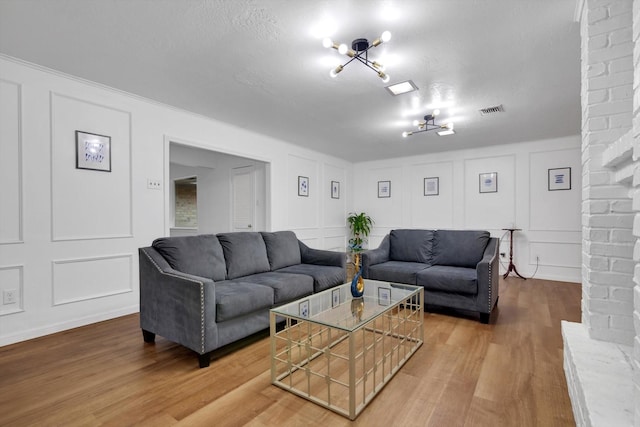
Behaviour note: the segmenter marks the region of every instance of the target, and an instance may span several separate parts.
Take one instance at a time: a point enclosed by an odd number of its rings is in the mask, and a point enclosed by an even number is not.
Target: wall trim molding
[[[23,151],[23,109],[22,88],[22,84],[17,82],[1,78],[0,77],[0,82],[15,85],[17,88],[18,103],[17,107],[18,121],[17,125],[18,137],[18,160],[18,232],[18,238],[15,240],[4,240],[0,239],[0,245],[9,244],[19,244],[24,243],[24,174]]]
[[[97,103],[76,97],[53,91],[49,91],[50,151],[50,209],[51,215],[50,222],[52,242],[69,241],[110,239],[119,238],[133,238],[133,225],[134,221],[133,214],[133,155],[132,112],[109,106],[111,105]],[[55,236],[55,229],[54,192],[54,161],[53,157],[54,141],[54,131],[55,127],[54,118],[54,100],[56,97],[63,98],[122,113],[128,116],[128,136],[129,140],[128,155],[129,162],[128,175],[129,207],[129,217],[128,232],[114,235],[99,235],[101,234],[82,236]]]
[[[53,260],[51,262],[51,286],[52,306],[58,306],[78,302],[100,299],[106,297],[133,292],[133,253],[124,254],[118,254],[103,256],[77,258]],[[55,266],[58,265],[72,264],[95,261],[111,260],[110,259],[129,259],[129,279],[128,288],[124,288],[108,292],[104,292],[86,296],[61,300],[57,300],[55,291],[56,285],[56,277]]]

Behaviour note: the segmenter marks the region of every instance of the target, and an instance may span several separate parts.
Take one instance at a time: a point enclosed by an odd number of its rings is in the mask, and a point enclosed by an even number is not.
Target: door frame
[[[164,139],[163,162],[163,189],[164,221],[165,236],[170,236],[170,196],[169,192],[170,174],[170,149],[171,143],[185,146],[224,154],[239,157],[264,163],[265,169],[265,205],[264,209],[265,215],[265,230],[271,230],[272,207],[271,198],[272,198],[271,185],[272,179],[272,159],[252,154],[250,155],[235,150],[231,150],[225,147],[221,147],[214,144],[194,141],[165,134]]]

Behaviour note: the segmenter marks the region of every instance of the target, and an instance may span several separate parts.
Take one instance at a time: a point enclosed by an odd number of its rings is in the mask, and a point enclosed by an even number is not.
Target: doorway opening
[[[172,236],[200,234],[214,234],[233,231],[267,231],[270,226],[269,211],[270,163],[263,161],[207,149],[187,142],[178,142],[174,139],[166,139],[166,145],[168,164],[169,199],[168,208],[168,234]]]

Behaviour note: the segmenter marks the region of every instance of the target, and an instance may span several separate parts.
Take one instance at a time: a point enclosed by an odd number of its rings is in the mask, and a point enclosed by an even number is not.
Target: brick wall
[[[193,184],[176,184],[175,189],[175,227],[197,227],[197,186]]]
[[[635,335],[634,328],[633,281],[636,264],[634,257],[634,216],[631,196],[634,183],[633,137],[634,61],[632,2],[627,0],[587,0],[581,21],[582,87],[581,92],[582,106],[583,216],[583,282],[582,321],[592,338],[631,346]]]

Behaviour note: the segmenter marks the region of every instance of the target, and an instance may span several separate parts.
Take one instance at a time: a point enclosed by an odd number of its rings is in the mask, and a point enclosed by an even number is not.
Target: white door
[[[252,231],[255,223],[255,187],[254,166],[250,166],[233,169],[232,174],[232,225],[233,231]]]

